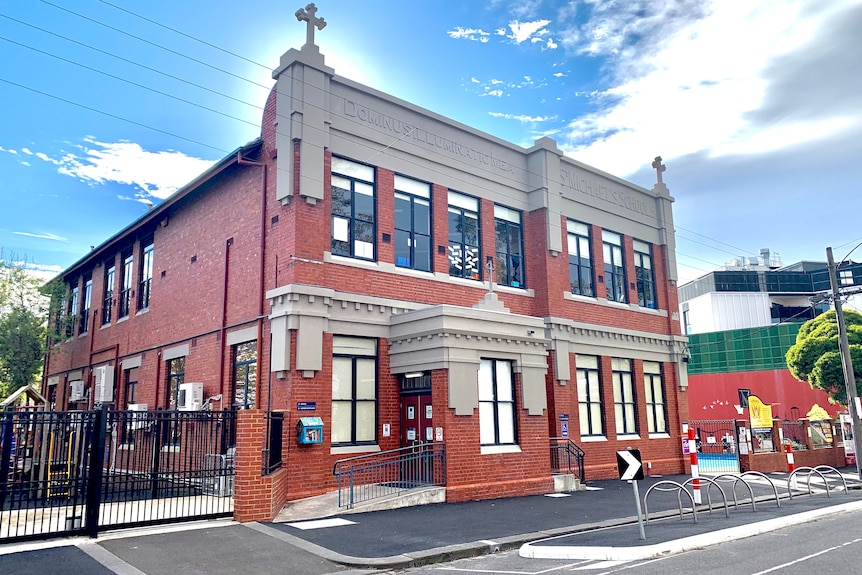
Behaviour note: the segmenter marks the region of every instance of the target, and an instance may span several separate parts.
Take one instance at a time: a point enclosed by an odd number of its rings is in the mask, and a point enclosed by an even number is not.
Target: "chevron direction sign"
[[[636,449],[631,450],[617,451],[616,454],[618,467],[620,476],[620,480],[626,481],[631,480],[639,481],[644,479],[644,474],[640,451]]]

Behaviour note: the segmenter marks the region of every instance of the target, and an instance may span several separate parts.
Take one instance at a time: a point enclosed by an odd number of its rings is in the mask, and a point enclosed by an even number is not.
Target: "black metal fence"
[[[0,542],[82,533],[94,536],[102,529],[232,515],[235,448],[228,441],[234,436],[235,412],[115,411],[102,410],[76,412],[8,411],[0,414]]]

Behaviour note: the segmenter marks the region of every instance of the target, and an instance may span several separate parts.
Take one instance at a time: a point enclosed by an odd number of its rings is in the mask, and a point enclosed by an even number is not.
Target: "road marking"
[[[341,518],[333,518],[329,519],[325,519],[290,523],[286,525],[302,530],[309,530],[356,524],[356,522],[351,521]]]
[[[490,570],[450,567],[437,567],[433,570],[440,571],[449,571],[473,573],[486,573],[494,575],[542,575],[582,565],[591,562],[588,560],[559,566],[537,571],[512,571]]]
[[[105,567],[118,575],[146,575],[146,574],[118,557],[99,545],[94,543],[77,546],[80,550]]]
[[[860,542],[862,538],[857,538],[857,539],[829,548],[820,551],[798,559],[752,574],[753,575],[764,575],[771,572],[799,563],[842,548],[846,546]]]
[[[603,569],[615,567],[629,562],[630,561],[616,560],[611,561],[601,561],[588,565],[577,567],[573,569],[573,571],[584,570],[590,570]]]
[[[567,493],[553,493],[549,494],[545,494],[545,497],[554,498],[559,498],[570,497],[571,495]]]

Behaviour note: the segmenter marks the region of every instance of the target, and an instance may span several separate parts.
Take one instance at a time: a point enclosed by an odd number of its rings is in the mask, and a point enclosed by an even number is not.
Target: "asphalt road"
[[[649,561],[612,562],[565,560],[527,559],[519,557],[517,551],[394,572],[405,575],[439,575],[448,574],[471,575],[550,575],[556,573],[582,573],[608,575],[618,573],[645,575],[808,575],[816,573],[856,574],[862,562],[862,511],[839,515],[761,535]]]

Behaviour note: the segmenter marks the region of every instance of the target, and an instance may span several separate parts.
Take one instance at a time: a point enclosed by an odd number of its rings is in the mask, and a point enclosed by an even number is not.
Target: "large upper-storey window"
[[[628,302],[622,245],[622,235],[604,230],[602,232],[605,278],[605,283],[607,290],[607,299],[611,301],[622,302]]]
[[[376,442],[377,422],[377,341],[373,339],[339,336],[333,336],[332,383],[332,432],[331,441],[333,445],[370,444]]]
[[[150,303],[153,263],[154,246],[152,237],[143,243],[139,286],[138,293],[138,311],[149,307]]]
[[[636,274],[636,281],[638,297],[638,303],[641,307],[656,308],[656,295],[654,273],[650,244],[636,240],[634,240],[633,245],[635,270]]]
[[[482,359],[480,363],[478,378],[480,441],[482,446],[495,445],[513,445],[517,443],[515,399],[515,391],[512,364],[509,360]]]
[[[105,262],[105,269],[104,288],[103,299],[102,322],[103,325],[111,323],[112,318],[115,283],[115,266],[113,261]]]
[[[575,360],[576,366],[580,432],[582,436],[600,436],[604,433],[602,409],[602,403],[599,364],[599,357],[590,355],[576,355]]]
[[[79,309],[79,287],[75,285],[71,288],[67,302],[68,306],[66,316],[65,334],[67,338],[71,338],[74,335],[76,322]]]
[[[494,205],[496,245],[496,280],[498,284],[514,287],[525,287],[523,251],[523,232],[520,212],[502,206]]]
[[[333,156],[331,181],[332,189],[332,239],[331,246],[332,254],[368,260],[375,260],[375,168]]]
[[[571,293],[590,297],[594,297],[590,235],[590,229],[588,224],[567,220],[569,267],[570,275]]]
[[[92,301],[92,287],[93,283],[92,278],[92,273],[90,272],[84,275],[84,288],[82,302],[82,307],[79,328],[79,335],[88,332],[89,322],[89,318]]]
[[[479,201],[474,198],[450,191],[448,195],[448,225],[449,243],[448,247],[449,273],[452,276],[477,280],[481,280],[480,228],[479,223]]]
[[[612,358],[612,372],[616,426],[616,431],[618,435],[637,433],[637,426],[636,407],[631,367],[631,360],[620,358]]]
[[[395,265],[425,271],[431,271],[431,209],[430,205],[431,189],[430,184],[395,175]]]
[[[661,364],[657,362],[643,361],[644,377],[644,382],[648,427],[648,433],[667,433],[666,409],[664,395],[664,386],[661,369]]]
[[[120,319],[129,315],[133,282],[133,254],[130,250],[123,253],[122,276],[122,284],[120,294],[118,316]]]

